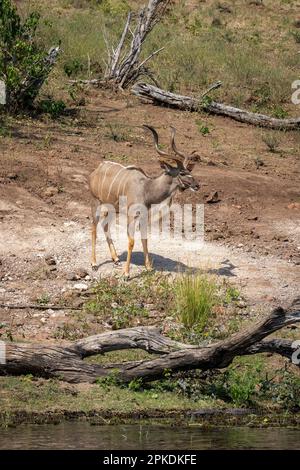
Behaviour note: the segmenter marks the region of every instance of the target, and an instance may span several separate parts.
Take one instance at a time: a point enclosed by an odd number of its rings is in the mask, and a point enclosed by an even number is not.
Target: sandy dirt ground
[[[121,267],[115,267],[110,260],[106,243],[100,235],[97,250],[99,266],[97,272],[90,269],[90,220],[89,197],[86,178],[103,158],[127,164],[137,164],[154,176],[160,172],[150,138],[139,127],[144,121],[158,128],[164,143],[168,143],[169,125],[174,124],[178,130],[178,146],[187,151],[196,150],[201,159],[194,172],[202,186],[198,193],[186,192],[177,196],[175,201],[204,204],[205,214],[205,242],[177,240],[150,240],[150,249],[155,269],[175,273],[183,269],[199,268],[227,279],[241,290],[253,316],[270,310],[271,306],[278,304],[285,305],[299,293],[300,267],[300,237],[299,220],[300,210],[299,171],[300,139],[297,133],[283,133],[280,138],[280,148],[277,153],[270,153],[261,139],[261,130],[218,117],[199,117],[211,130],[207,136],[202,136],[196,124],[199,116],[141,103],[130,97],[108,96],[92,90],[85,107],[60,121],[21,119],[12,122],[7,135],[0,140],[0,303],[18,304],[33,303],[46,296],[50,303],[55,303],[75,292],[81,293],[89,289],[93,282],[105,275],[120,275],[126,255],[127,243],[124,237],[115,243],[121,258]],[[33,338],[40,337],[46,339],[53,327],[68,321],[68,310],[46,311],[23,310],[0,308],[0,322],[3,331],[12,330],[15,337]],[[144,269],[141,245],[138,240],[132,260],[132,276],[137,276]],[[206,203],[209,194],[218,191],[219,203]]]

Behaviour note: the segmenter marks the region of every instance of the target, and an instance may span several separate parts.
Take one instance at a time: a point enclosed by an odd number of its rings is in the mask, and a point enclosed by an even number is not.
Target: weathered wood
[[[114,84],[122,88],[126,87],[140,76],[148,72],[144,66],[152,57],[161,51],[163,47],[155,51],[139,64],[142,45],[146,38],[157,22],[161,19],[169,0],[149,0],[148,5],[142,8],[139,13],[136,25],[133,31],[130,28],[133,15],[129,13],[119,42],[116,48],[110,48],[107,44],[108,54],[108,63],[104,78],[109,82]],[[126,39],[129,33],[131,37],[130,47],[126,49]]]
[[[197,111],[202,110],[208,113],[225,116],[241,122],[257,126],[281,130],[300,130],[300,118],[281,119],[273,118],[269,116],[257,113],[255,113],[211,100],[205,99],[205,100],[183,95],[175,94],[146,83],[138,82],[131,89],[132,93],[141,98],[144,98],[150,100],[155,103],[174,107],[182,110]]]
[[[256,324],[224,341],[213,344],[192,346],[173,341],[161,335],[155,327],[140,327],[108,332],[80,340],[65,346],[13,343],[6,343],[4,357],[0,358],[0,375],[17,375],[29,373],[38,376],[49,378],[54,377],[70,382],[94,382],[100,377],[106,377],[113,374],[121,381],[128,382],[135,378],[141,378],[146,381],[154,380],[163,377],[166,369],[173,372],[197,369],[204,370],[227,367],[236,356],[266,352],[272,352],[280,354],[291,359],[292,350],[292,343],[287,340],[281,339],[263,340],[266,336],[290,324],[300,322],[300,297],[286,310],[280,307],[274,309],[271,314]],[[89,364],[84,361],[85,357],[114,350],[132,348],[144,349],[150,353],[161,354],[157,359],[105,365]]]
[[[15,310],[33,309],[40,310],[46,310],[50,309],[55,310],[80,310],[83,308],[81,307],[63,306],[48,304],[44,305],[40,304],[16,304],[0,303],[0,308],[3,308]]]
[[[268,352],[273,354],[275,353],[285,357],[291,359],[292,355],[295,350],[292,346],[294,342],[291,340],[275,338],[275,339],[264,340],[253,345],[247,349],[247,354],[254,354]]]
[[[126,349],[141,349],[153,354],[166,354],[172,351],[183,349],[194,349],[200,346],[189,345],[174,341],[160,334],[159,328],[152,326],[148,327],[138,327],[106,332],[101,334],[88,337],[80,340],[73,344],[73,348],[82,358],[97,354],[103,354],[110,351]]]

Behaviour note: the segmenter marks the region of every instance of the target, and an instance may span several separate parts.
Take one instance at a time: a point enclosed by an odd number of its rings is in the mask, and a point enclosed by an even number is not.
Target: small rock
[[[218,18],[213,18],[211,25],[213,27],[218,27],[222,26],[222,23],[220,19]]]
[[[81,268],[77,270],[76,274],[78,277],[78,279],[82,279],[87,277],[86,276],[88,275],[88,272],[83,268]]]
[[[87,280],[91,278],[88,276],[88,272],[85,269],[81,268],[75,272],[71,272],[67,274],[66,279],[70,281],[73,281],[82,279],[86,279]]]
[[[250,216],[246,219],[250,221],[254,221],[258,220],[258,216]]]
[[[8,179],[13,180],[17,179],[18,175],[17,174],[12,172],[13,173],[8,173],[7,176]]]
[[[206,202],[209,203],[215,203],[220,202],[220,199],[217,191],[212,191],[208,197],[207,196]]]
[[[76,274],[77,273],[72,272],[70,273],[68,273],[66,277],[67,280],[69,281],[73,281],[78,280],[78,278]]]
[[[300,208],[300,203],[296,202],[295,202],[288,204],[287,208],[290,209],[296,209]]]
[[[56,265],[56,261],[54,257],[51,255],[47,255],[45,258],[46,263],[51,266]]]
[[[73,289],[80,290],[86,290],[88,289],[88,285],[87,284],[82,282],[83,283],[80,283],[74,284]]]
[[[237,304],[238,307],[243,309],[244,308],[248,307],[247,306],[246,302],[242,301],[239,301]]]
[[[57,194],[58,192],[58,188],[54,187],[55,186],[51,186],[47,188],[46,188],[44,192],[44,196],[47,197],[51,197]]]
[[[239,243],[237,246],[237,248],[242,248],[244,245],[245,244]]]
[[[220,3],[220,1],[217,5],[217,8],[220,12],[225,13],[232,13],[232,9],[231,9],[230,5],[229,5],[225,3]]]
[[[212,238],[212,240],[224,239],[224,235],[220,233],[214,233],[211,238]]]

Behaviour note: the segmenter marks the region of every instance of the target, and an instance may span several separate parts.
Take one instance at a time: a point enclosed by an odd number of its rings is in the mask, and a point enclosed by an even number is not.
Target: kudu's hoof
[[[121,263],[119,259],[118,259],[114,261],[114,266],[118,267],[121,266]]]
[[[92,265],[92,269],[93,271],[97,271],[98,269],[98,265]]]

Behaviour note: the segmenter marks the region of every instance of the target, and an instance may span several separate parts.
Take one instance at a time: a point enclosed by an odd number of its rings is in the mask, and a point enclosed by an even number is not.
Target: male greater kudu
[[[160,204],[164,201],[170,201],[176,189],[183,191],[190,188],[195,191],[199,189],[199,183],[192,177],[191,172],[195,163],[191,158],[178,151],[175,142],[175,128],[171,127],[171,147],[173,154],[166,153],[159,148],[158,135],[153,127],[146,125],[142,126],[151,131],[154,139],[155,148],[159,155],[158,160],[163,171],[158,177],[150,177],[140,168],[133,166],[126,166],[110,161],[103,161],[90,175],[89,183],[91,192],[92,224],[92,266],[96,268],[96,241],[97,227],[100,217],[100,205],[113,207],[115,211],[119,211],[120,197],[126,197],[127,211],[128,216],[127,221],[128,247],[127,259],[124,270],[124,274],[127,278],[129,274],[131,256],[134,245],[134,229],[136,216],[129,213],[132,206],[145,207],[147,212],[155,204]],[[110,233],[109,223],[103,222],[103,228],[113,261],[118,265],[119,261]],[[144,254],[146,268],[150,270],[152,266],[148,252],[147,239],[141,231],[141,238]],[[108,216],[107,211],[103,214]]]

